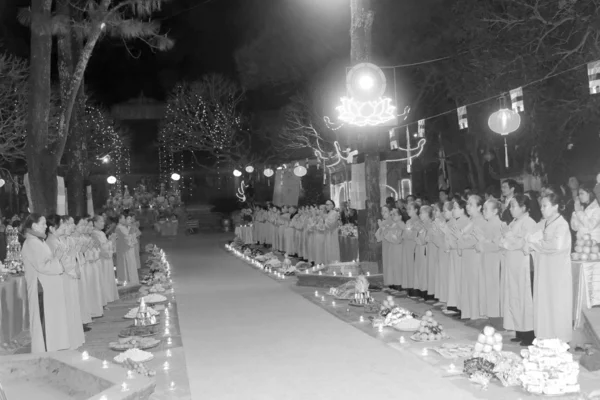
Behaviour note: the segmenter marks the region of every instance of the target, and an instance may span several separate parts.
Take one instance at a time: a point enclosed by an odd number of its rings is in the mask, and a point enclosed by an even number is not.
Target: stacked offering
[[[579,364],[573,360],[572,354],[568,352],[569,346],[558,339],[536,339],[533,346],[529,346],[528,350],[522,350],[524,372],[520,377],[524,389],[531,393],[537,394],[554,395],[576,393],[580,392],[580,385],[578,384]]]
[[[600,258],[600,248],[595,240],[592,240],[590,234],[582,234],[578,231],[576,245],[574,249],[576,251],[572,255],[572,260],[577,261],[598,261]]]
[[[373,298],[370,296],[370,292],[368,290],[367,292],[357,293],[354,294],[354,298],[350,302],[351,305],[359,306],[363,306],[369,304],[373,302]]]
[[[503,346],[502,339],[503,341],[502,335],[496,332],[494,328],[490,326],[486,326],[483,331],[479,335],[477,341],[474,348],[474,352],[473,357],[479,357],[483,353],[490,353],[493,351],[498,352],[502,351]]]
[[[420,326],[418,330],[410,338],[416,341],[433,341],[440,340],[448,336],[445,334],[443,326],[438,323],[433,317],[433,314],[429,309],[421,319]]]
[[[136,317],[134,321],[134,326],[151,326],[157,324],[157,320],[156,315],[153,315],[153,313],[147,309],[147,307],[144,298],[142,298]]]

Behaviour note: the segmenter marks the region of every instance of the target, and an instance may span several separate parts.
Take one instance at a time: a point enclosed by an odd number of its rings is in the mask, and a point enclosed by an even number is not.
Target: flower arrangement
[[[153,253],[156,247],[154,244],[147,244],[144,248],[146,253]]]
[[[351,237],[358,237],[358,229],[356,225],[352,224],[345,224],[340,227],[340,233],[342,236]]]
[[[241,210],[241,212],[242,220],[246,223],[252,223],[253,219],[253,213],[252,209],[249,208],[245,208]]]

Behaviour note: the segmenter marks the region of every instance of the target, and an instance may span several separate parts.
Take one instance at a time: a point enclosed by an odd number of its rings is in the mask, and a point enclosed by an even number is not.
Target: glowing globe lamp
[[[373,77],[371,75],[365,74],[358,79],[358,84],[360,88],[367,91],[372,89],[375,85],[375,81]]]
[[[112,176],[110,176],[107,178],[107,182],[112,185],[113,183],[114,185],[117,181],[116,177]]]
[[[236,177],[240,177],[242,174],[242,172],[236,169],[233,171],[233,175]]]
[[[521,118],[519,114],[511,109],[503,108],[493,113],[489,118],[488,125],[492,131],[501,135],[504,136],[514,132],[520,127],[521,122]]]
[[[501,105],[500,110],[496,111],[489,117],[488,124],[492,131],[501,135],[504,137],[505,157],[505,165],[507,169],[509,166],[508,149],[506,136],[516,131],[520,127],[521,121],[520,114]],[[501,103],[502,105],[502,98]]]
[[[254,167],[252,166],[247,166],[245,169],[247,173],[251,173],[254,172]]]
[[[306,167],[298,165],[294,169],[294,174],[299,177],[302,177],[306,175],[307,174],[307,170]]]
[[[174,173],[171,175],[171,179],[174,181],[179,181],[181,177],[178,173]]]
[[[274,175],[274,171],[270,168],[266,168],[263,173],[266,177],[272,177]]]

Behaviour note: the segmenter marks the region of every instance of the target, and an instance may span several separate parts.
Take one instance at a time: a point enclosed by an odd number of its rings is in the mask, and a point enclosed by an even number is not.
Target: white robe
[[[118,291],[116,283],[113,260],[112,256],[114,252],[113,243],[107,239],[105,233],[99,230],[93,230],[92,235],[98,243],[100,247],[99,261],[100,263],[100,276],[101,276],[103,296],[108,304],[119,299]]]
[[[574,211],[571,218],[571,228],[575,231],[585,234],[590,234],[592,239],[600,243],[600,206],[597,200],[595,200],[582,211]]]
[[[120,282],[127,281],[128,284],[139,284],[139,278],[136,260],[134,252],[135,252],[135,244],[133,239],[131,236],[129,227],[119,224],[116,230],[116,258],[117,276]]]
[[[35,353],[56,351],[69,349],[70,345],[69,338],[67,308],[63,278],[63,268],[54,256],[48,245],[39,238],[28,233],[22,248],[22,257],[27,285],[30,325],[31,343],[31,352]],[[46,340],[45,346],[40,313],[38,294],[38,281],[43,289],[43,300]]]

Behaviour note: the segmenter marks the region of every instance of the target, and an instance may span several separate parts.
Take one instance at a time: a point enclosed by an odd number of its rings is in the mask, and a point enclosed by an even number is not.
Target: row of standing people
[[[253,235],[257,242],[271,245],[273,249],[305,259],[316,264],[328,264],[340,261],[340,251],[338,233],[340,224],[339,215],[332,200],[328,200],[323,206],[308,206],[297,208],[293,206],[280,208],[276,207],[266,208],[256,207],[253,216]]]
[[[38,214],[30,214],[23,224],[25,239],[21,250],[27,286],[31,341],[31,352],[35,353],[79,348],[85,341],[84,332],[90,329],[88,325],[95,318],[102,317],[105,305],[119,299],[115,274],[116,268],[118,275],[129,276],[128,272],[118,273],[122,270],[136,270],[135,278],[131,282],[137,282],[137,269],[139,265],[139,243],[136,244],[141,233],[134,224],[127,225],[127,217],[122,216],[117,226],[108,229],[110,238],[106,235],[105,218],[100,215],[91,218],[87,218],[52,215],[47,218]],[[116,251],[117,269],[112,258]]]
[[[559,213],[563,200],[553,192],[542,198],[542,220],[537,224],[529,215],[530,199],[523,195],[515,195],[504,208],[499,201],[492,199],[485,202],[477,195],[469,196],[468,201],[458,199],[421,207],[414,203],[407,204],[408,221],[404,222],[396,208],[384,208],[376,236],[382,242],[385,285],[408,290],[411,297],[423,295],[426,299],[434,299],[445,306],[444,312],[477,323],[479,319],[502,318],[503,329],[516,331],[518,336],[514,340],[528,346],[535,336],[543,338],[557,338],[569,342],[572,336],[572,283],[570,256],[571,240],[569,225]],[[504,211],[510,213],[510,223],[503,222],[500,217]]]

